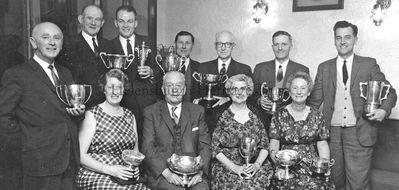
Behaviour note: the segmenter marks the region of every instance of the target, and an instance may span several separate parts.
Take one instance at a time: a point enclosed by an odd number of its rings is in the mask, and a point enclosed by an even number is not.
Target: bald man
[[[68,108],[57,98],[55,85],[72,84],[72,76],[69,70],[57,64],[54,60],[61,50],[63,42],[63,34],[57,25],[49,22],[45,22],[34,27],[30,40],[32,46],[34,50],[34,56],[27,62],[13,67],[6,71],[1,81],[0,96],[0,128],[1,132],[21,130],[22,136],[23,189],[28,190],[69,190],[74,189],[73,181],[79,161],[79,149],[78,142],[77,127],[71,116],[81,116],[84,112],[84,108],[78,109]]]

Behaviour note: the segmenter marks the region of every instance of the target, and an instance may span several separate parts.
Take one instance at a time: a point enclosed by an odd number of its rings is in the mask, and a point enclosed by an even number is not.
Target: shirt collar
[[[84,38],[88,43],[92,43],[92,38],[94,37],[98,45],[98,43],[97,36],[92,36],[83,31],[82,30],[82,35]]]
[[[54,60],[52,63],[48,63],[40,58],[35,54],[34,53],[33,59],[38,63],[39,63],[40,66],[44,68],[42,69],[48,69],[48,66],[51,64],[55,65],[54,64]]]
[[[119,36],[119,40],[124,43],[126,43],[127,42],[127,38],[125,38],[120,35]],[[134,42],[135,38],[135,35],[134,34],[128,38],[130,41],[130,42]]]
[[[170,113],[170,114],[172,118],[172,109],[173,107],[177,107],[175,111],[175,113],[180,119],[181,109],[182,103],[177,104],[179,105],[174,106],[168,103],[167,102],[168,109]]]
[[[226,61],[223,63],[225,63],[226,71],[228,69],[229,65],[231,62],[231,57]],[[218,59],[218,66],[219,70],[218,68],[219,72],[222,67],[223,61],[219,58]]]

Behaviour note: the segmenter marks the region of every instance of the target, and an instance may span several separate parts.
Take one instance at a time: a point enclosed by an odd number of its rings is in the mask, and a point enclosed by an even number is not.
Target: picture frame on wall
[[[311,11],[326,10],[330,10],[343,9],[344,7],[344,0],[293,0],[293,12]]]

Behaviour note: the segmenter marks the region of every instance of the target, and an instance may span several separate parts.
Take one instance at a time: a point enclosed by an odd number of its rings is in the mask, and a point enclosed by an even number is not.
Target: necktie
[[[343,63],[342,72],[343,78],[343,82],[345,85],[348,79],[348,73],[346,64],[346,60],[344,60]]]
[[[97,57],[99,53],[99,49],[97,43],[96,45],[96,40],[94,36],[92,39],[94,49],[94,53],[95,53]]]
[[[127,51],[128,55],[129,55],[133,54],[132,47],[130,43],[130,40],[129,39],[125,40],[127,41]]]
[[[177,125],[179,121],[178,122],[178,117],[176,113],[175,112],[177,108],[178,107],[172,107],[172,118],[174,121],[176,125]]]
[[[181,64],[180,71],[181,72],[184,74],[186,70],[185,61],[186,60],[182,60]]]
[[[220,75],[222,75],[226,74],[226,64],[224,63],[223,62],[222,67],[220,71]]]
[[[48,69],[52,70],[51,71],[51,75],[54,82],[54,86],[58,86],[59,84],[59,79],[55,73],[54,68],[54,67],[51,63],[48,67]]]
[[[277,74],[277,81],[280,82],[283,78],[283,74],[282,65],[279,65],[278,71]]]

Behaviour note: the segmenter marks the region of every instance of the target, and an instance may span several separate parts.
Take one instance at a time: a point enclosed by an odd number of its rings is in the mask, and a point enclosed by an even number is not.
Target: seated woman
[[[139,175],[138,167],[134,168],[127,167],[121,158],[122,151],[126,149],[134,150],[138,151],[136,122],[133,113],[127,109],[120,106],[120,102],[123,96],[124,89],[128,86],[128,80],[125,74],[121,71],[117,69],[112,69],[99,79],[100,87],[104,92],[106,99],[104,102],[86,111],[85,118],[82,123],[79,135],[81,162],[82,167],[80,169],[76,179],[77,186],[81,189],[147,189],[144,184],[139,183],[132,185],[121,185],[111,180],[111,176],[125,180]]]
[[[212,160],[212,189],[266,189],[269,185],[270,179],[273,174],[273,170],[270,163],[266,159],[268,155],[268,137],[267,132],[259,114],[260,112],[254,107],[246,103],[247,98],[253,93],[254,86],[251,78],[243,74],[239,74],[229,78],[225,85],[227,94],[231,97],[232,102],[221,114],[216,125],[212,138],[212,146],[213,156],[217,158]],[[256,151],[255,162],[251,162],[247,166],[244,159],[239,153],[240,138],[244,136],[248,136],[257,140]],[[245,179],[246,176],[250,176],[249,179]]]
[[[276,163],[275,153],[280,149],[289,149],[297,151],[301,160],[295,167],[290,167],[290,172],[295,174],[295,177],[287,180],[278,180],[283,172],[282,168],[277,167],[276,172],[276,176],[273,178],[271,186],[275,189],[318,189],[322,190],[329,189],[335,189],[332,183],[324,179],[317,179],[311,175],[310,166],[313,158],[318,157],[324,158],[330,160],[329,147],[327,141],[329,137],[329,131],[326,126],[322,113],[318,110],[306,105],[306,99],[310,94],[313,87],[313,83],[311,78],[307,73],[301,72],[297,72],[289,77],[287,81],[287,87],[293,102],[280,109],[274,114],[269,131],[270,143],[270,155],[273,161]]]

